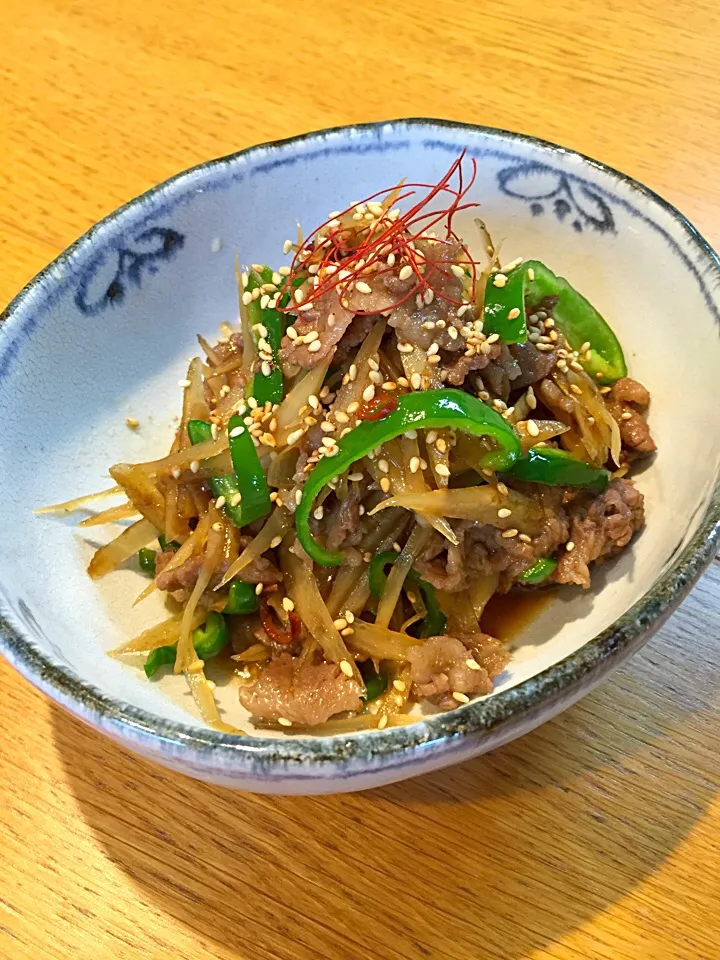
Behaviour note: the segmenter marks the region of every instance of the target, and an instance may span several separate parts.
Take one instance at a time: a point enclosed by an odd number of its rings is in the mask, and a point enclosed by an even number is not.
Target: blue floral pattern
[[[609,205],[603,196],[582,179],[537,162],[523,162],[501,169],[497,175],[498,186],[505,195],[526,201],[533,216],[540,216],[550,210],[560,222],[569,222],[577,233],[588,227],[600,233],[616,233],[615,221]]]
[[[92,263],[83,276],[75,295],[75,304],[85,316],[95,316],[109,307],[123,302],[129,286],[140,287],[145,274],[156,274],[161,263],[173,259],[184,245],[185,236],[168,227],[151,227],[137,234],[125,245],[118,247],[113,254],[100,258]]]

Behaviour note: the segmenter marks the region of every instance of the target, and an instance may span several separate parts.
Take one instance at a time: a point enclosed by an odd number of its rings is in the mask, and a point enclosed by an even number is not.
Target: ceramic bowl
[[[556,145],[492,129],[428,120],[405,120],[324,131],[257,147],[193,168],[152,189],[101,221],[27,285],[0,318],[0,544],[0,649],[17,670],[70,712],[129,749],[184,773],[225,785],[264,792],[315,793],[360,789],[399,780],[467,759],[517,737],[569,706],[633,654],[675,608],[714,554],[719,532],[717,373],[720,368],[720,261],[683,215],[645,187],[612,169]],[[106,657],[106,651],[160,617],[159,608],[130,605],[138,590],[138,573],[127,568],[94,585],[84,572],[101,527],[79,534],[73,519],[33,515],[32,508],[107,487],[110,463],[154,458],[168,443],[181,399],[179,385],[198,332],[212,336],[222,322],[238,318],[233,258],[280,264],[282,244],[298,220],[310,228],[328,213],[402,179],[435,182],[462,150],[477,160],[479,173],[473,194],[494,237],[503,240],[503,258],[539,257],[571,280],[611,320],[625,348],[630,372],[649,387],[653,397],[650,418],[660,453],[637,480],[647,500],[647,527],[632,548],[595,574],[592,591],[566,588],[516,640],[512,661],[492,696],[400,728],[333,737],[235,737],[203,728],[182,685],[147,683],[142,672]],[[220,701],[231,717],[237,701],[228,686]],[[127,415],[142,421],[136,433],[124,427]],[[460,223],[460,231],[473,243],[473,223]]]

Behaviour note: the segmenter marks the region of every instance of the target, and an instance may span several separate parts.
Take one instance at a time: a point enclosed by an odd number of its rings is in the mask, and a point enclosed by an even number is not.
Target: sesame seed
[[[457,277],[461,279],[465,278],[465,273],[464,268],[457,264],[452,264],[450,268],[452,273]]]
[[[427,288],[423,296],[424,303],[427,305],[431,304],[435,296],[434,292],[431,288]]]
[[[389,471],[389,465],[387,460],[382,459],[378,461],[378,467],[382,472],[387,474]]]
[[[223,529],[223,524],[220,522],[216,522],[212,524],[212,529],[216,532],[221,532]]]
[[[498,518],[504,519],[510,517],[512,513],[511,509],[506,508],[502,508],[497,511]]]
[[[570,384],[570,389],[574,394],[578,395],[582,395],[582,391],[580,387],[576,384],[572,383],[574,384]]]
[[[410,471],[413,475],[415,473],[419,470],[420,464],[420,458],[417,456],[413,456],[410,460],[409,465]]]
[[[397,382],[400,387],[407,388],[409,387],[409,382],[406,377],[400,376],[402,377],[398,377]]]
[[[279,717],[278,720],[278,724],[285,727],[291,727],[293,722],[288,719],[283,717]]]
[[[190,380],[184,379],[186,380],[180,380],[178,381],[178,385],[182,388],[186,388],[190,386]]]
[[[508,319],[513,320],[520,316],[520,309],[516,307],[511,309],[508,313]]]
[[[290,252],[293,247],[293,244],[291,240],[286,240],[283,245],[283,253],[286,255]]]
[[[490,345],[498,341],[499,339],[499,334],[495,333],[493,333],[487,338],[486,342],[489,346]]]
[[[380,372],[372,369],[369,373],[369,378],[374,384],[378,385],[382,384],[383,380],[383,376]]]
[[[438,353],[439,349],[439,346],[437,342],[433,342],[427,350],[427,356],[429,357]]]
[[[302,497],[302,492],[299,488],[295,493],[295,501],[297,505],[299,505],[301,501]]]
[[[434,445],[439,452],[443,454],[447,451],[447,442],[442,438],[437,438]],[[429,439],[428,437],[428,442],[430,442]]]
[[[336,442],[334,438],[328,436],[324,436],[322,440],[322,445],[328,449],[332,449],[336,446]]]
[[[253,299],[252,292],[245,290],[242,295],[242,303],[247,306],[251,303]]]
[[[515,528],[511,528],[502,532],[501,537],[504,538],[509,539],[517,536],[519,531]]]
[[[190,469],[193,474],[197,473],[199,470],[199,463],[197,460],[193,460],[190,464]]]
[[[505,274],[510,272],[522,263],[523,259],[522,257],[518,257],[502,268],[501,267],[501,272]]]
[[[422,379],[421,375],[417,372],[412,374],[410,379],[410,383],[413,389],[417,390],[421,389],[422,385]]]
[[[467,667],[472,670],[478,671],[482,669],[481,665],[473,658],[468,658],[465,662]]]
[[[530,436],[535,437],[539,436],[539,428],[537,424],[534,420],[530,419],[527,422],[527,431]]]
[[[171,471],[173,478],[177,480],[181,475],[182,470],[178,467],[174,467]]]
[[[335,428],[334,424],[332,422],[325,420],[320,425],[321,430],[326,433],[334,432]]]
[[[295,290],[294,294],[294,298],[296,303],[300,304],[304,301],[305,297],[303,290],[299,288]]]
[[[541,352],[547,352],[552,351],[553,347],[552,344],[542,343],[537,343],[535,348]],[[557,364],[560,366],[560,363]]]
[[[349,366],[348,375],[351,383],[356,379],[357,373],[357,365],[353,363]]]
[[[566,543],[566,551],[569,553],[573,551],[575,547],[575,543],[572,541],[570,541]]]
[[[287,438],[287,445],[292,446],[303,436],[304,432],[301,428],[290,433]]]
[[[448,466],[443,463],[435,464],[435,471],[439,476],[446,477],[450,477],[451,474]]]
[[[498,482],[496,488],[499,493],[503,496],[508,496],[508,489],[506,485],[502,482]]]
[[[382,491],[386,493],[390,492],[390,481],[387,477],[383,476],[380,480],[380,486]]]
[[[366,387],[362,394],[362,397],[365,402],[369,402],[374,398],[375,394],[375,385],[371,384]]]
[[[364,281],[357,281],[355,285],[355,289],[362,294],[369,294],[373,291],[369,284]]]
[[[354,629],[349,626],[340,631],[341,636],[345,637],[354,634]]]
[[[532,542],[532,538],[526,534],[522,533],[518,535],[518,539],[522,541],[523,543],[527,543],[528,544]]]
[[[230,506],[235,507],[241,503],[242,499],[242,494],[239,492],[235,492],[231,497],[230,502]]]
[[[463,693],[455,690],[452,694],[453,699],[460,703],[464,704],[469,702],[469,697]]]
[[[341,670],[345,676],[349,677],[353,677],[353,670],[352,666],[350,662],[346,660],[342,660],[339,665]],[[342,622],[346,627],[347,625],[343,618]]]
[[[226,502],[226,498],[223,496],[219,496],[215,502],[215,506],[218,510],[223,508],[224,507]]]
[[[339,453],[339,449],[336,445],[335,447],[325,449],[325,456],[330,457],[337,455]]]
[[[409,429],[411,430],[405,431],[404,436],[409,439],[413,440],[417,439],[418,433],[417,435],[417,430],[413,429]]]
[[[319,340],[315,340],[308,345],[308,351],[312,353],[318,352],[322,348],[322,344]]]
[[[383,715],[378,722],[377,729],[383,729],[387,726],[388,722],[388,715]]]
[[[398,351],[402,353],[412,353],[414,348],[412,344],[403,342],[398,342],[397,347]]]
[[[264,588],[262,583],[258,583],[255,588],[255,592],[258,596],[262,594]]]
[[[413,274],[413,268],[409,265],[404,265],[399,272],[399,280],[403,281],[409,279]]]
[[[493,286],[500,288],[504,287],[507,283],[508,279],[506,275],[502,273],[497,273],[493,279]]]

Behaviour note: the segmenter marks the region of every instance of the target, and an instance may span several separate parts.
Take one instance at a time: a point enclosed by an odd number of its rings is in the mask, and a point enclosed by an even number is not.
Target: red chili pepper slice
[[[263,599],[260,606],[260,615],[263,628],[271,640],[281,645],[287,645],[298,639],[302,628],[302,623],[300,617],[295,613],[291,611],[288,615],[289,619],[289,630],[283,630],[279,629],[274,618],[267,601]]]
[[[397,409],[398,403],[398,398],[393,394],[385,394],[378,398],[363,405],[358,412],[358,419],[372,421],[381,420],[388,416]]]

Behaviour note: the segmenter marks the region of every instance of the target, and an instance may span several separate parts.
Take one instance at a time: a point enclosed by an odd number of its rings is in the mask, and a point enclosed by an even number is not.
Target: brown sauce
[[[539,590],[513,590],[505,594],[495,594],[488,602],[482,615],[481,622],[482,630],[494,637],[507,641],[511,641],[538,616],[553,598],[555,592],[552,588]]]

